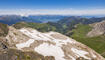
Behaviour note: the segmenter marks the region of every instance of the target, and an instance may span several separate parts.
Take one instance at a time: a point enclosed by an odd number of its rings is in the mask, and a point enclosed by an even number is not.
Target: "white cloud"
[[[57,14],[55,15],[105,15],[105,9],[95,9],[87,10],[83,10],[69,9],[60,9],[62,10],[58,9],[54,9],[56,10],[52,9],[53,10],[48,9],[38,9],[34,10],[28,9],[21,9],[7,10],[2,10],[4,9],[0,10],[0,15],[11,15],[15,14],[16,15],[20,15],[24,16],[25,14],[25,16],[30,15],[38,15],[36,14],[41,15],[47,15],[48,14],[53,15]]]

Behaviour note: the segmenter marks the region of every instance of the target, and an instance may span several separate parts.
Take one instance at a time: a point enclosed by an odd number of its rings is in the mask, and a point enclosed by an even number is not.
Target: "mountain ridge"
[[[89,48],[83,44],[80,43],[68,37],[56,32],[52,32],[46,33],[38,32],[37,30],[30,28],[14,29],[16,28],[10,27],[9,28],[9,32],[7,36],[6,37],[11,48],[15,48],[19,50],[26,51],[34,51],[44,56],[52,56],[56,59],[54,60],[75,60],[80,57],[82,57],[82,59],[90,59],[88,60],[92,59],[103,60],[105,59],[102,57],[97,53],[93,50]],[[97,59],[96,57],[97,55]],[[46,51],[47,50],[49,51]]]
[[[103,22],[100,22],[92,24],[90,25],[93,27],[92,31],[91,31],[86,35],[90,37],[99,36],[105,34],[105,21],[101,21]]]

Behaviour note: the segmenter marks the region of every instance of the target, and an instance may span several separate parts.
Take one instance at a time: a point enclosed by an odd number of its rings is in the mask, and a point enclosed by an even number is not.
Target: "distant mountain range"
[[[16,23],[19,22],[25,21],[26,22],[31,22],[42,23],[40,21],[31,19],[31,18],[19,16],[17,15],[2,15],[4,16],[0,16],[0,22],[4,23],[5,24],[11,25]]]
[[[71,16],[69,16],[57,15],[29,15],[28,17],[32,19],[35,19],[44,23],[49,22],[55,22],[60,20],[61,19],[66,18]]]
[[[58,15],[31,15],[27,17],[23,16],[15,15],[1,15],[0,18],[0,22],[2,22],[2,23],[10,25],[15,24],[15,23],[24,21],[25,22],[30,22],[41,23],[45,23],[50,21],[51,22],[55,22],[66,17],[70,17],[68,16],[64,16],[60,15],[62,16]]]
[[[0,22],[6,24],[10,25],[14,24],[18,22],[24,22],[22,21],[27,22],[29,22],[42,23],[52,22],[56,22],[60,20],[65,20],[65,19],[68,20],[66,19],[73,20],[77,19],[76,20],[76,21],[79,20],[83,21],[83,19],[88,20],[89,20],[87,23],[91,22],[90,23],[94,22],[94,20],[97,21],[95,20],[99,21],[103,19],[105,19],[105,17],[103,18],[95,16],[94,17],[92,16],[71,16],[57,15],[30,15],[26,17],[25,16],[13,15],[1,15],[0,18]],[[84,23],[86,23],[85,21]],[[70,18],[71,19],[69,19],[69,18]],[[67,22],[68,21],[66,21],[66,22]]]

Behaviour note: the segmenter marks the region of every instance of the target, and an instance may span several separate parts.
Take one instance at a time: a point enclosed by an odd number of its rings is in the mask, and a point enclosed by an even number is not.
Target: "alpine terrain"
[[[93,27],[92,31],[90,31],[87,35],[91,37],[103,35],[105,34],[105,21],[101,21],[103,22],[100,22],[92,24],[90,25]]]
[[[0,23],[0,60],[105,60],[102,56],[90,48],[83,44],[79,42],[60,33],[51,31],[49,32],[40,32],[35,29],[27,27],[24,27],[20,29],[17,29],[12,26],[10,26],[3,24]]]

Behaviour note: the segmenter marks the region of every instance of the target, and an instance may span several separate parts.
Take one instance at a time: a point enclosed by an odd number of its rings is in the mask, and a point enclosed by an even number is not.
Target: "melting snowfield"
[[[63,40],[57,39],[51,36],[52,34],[56,34],[56,32],[43,33],[39,32],[36,30],[31,30],[31,31],[23,28],[23,29],[20,30],[21,32],[33,39],[35,40],[33,41],[32,39],[30,42],[30,40],[24,43],[21,43],[16,45],[18,49],[24,48],[25,47],[29,47],[31,43],[32,43],[36,40],[41,41],[39,40],[44,41],[49,41],[55,43],[55,45],[50,44],[46,43],[41,44],[33,49],[40,54],[44,55],[45,56],[54,56],[56,60],[66,60],[64,58],[65,54],[64,56],[64,51],[62,49],[63,44],[66,45],[68,43],[73,43],[71,44],[75,43],[73,44],[77,43],[71,39],[67,37],[66,40]]]
[[[63,49],[62,50],[63,45],[67,45],[68,43],[71,44],[76,44],[77,42],[75,40],[71,39],[68,37],[67,36],[65,40],[61,39],[54,38],[54,37],[50,35],[54,34],[58,34],[55,32],[43,33],[39,32],[36,30],[31,29],[31,30],[23,28],[19,30],[21,32],[30,37],[31,38],[27,41],[23,43],[16,44],[16,47],[21,50],[21,49],[26,47],[30,47],[31,44],[35,42],[33,41],[38,41],[36,40],[41,41],[49,41],[54,43],[56,44],[47,43],[49,42],[44,42],[36,47],[35,46],[34,51],[39,53],[40,54],[44,56],[54,56],[55,58],[55,60],[67,60],[63,57],[65,57],[65,53]],[[69,47],[70,49],[71,52],[72,50],[71,54],[72,52],[75,56],[79,57],[83,57],[87,59],[92,60],[90,58],[86,56],[86,55],[90,54],[86,51],[77,49],[78,48]],[[77,59],[73,56],[69,54],[68,57],[69,55],[70,60],[75,60]],[[92,55],[95,57],[96,57],[94,54]]]
[[[17,48],[21,50],[22,48],[26,47],[30,47],[30,45],[35,41],[33,39],[29,39],[29,40],[23,43],[17,44],[16,45]]]
[[[45,56],[54,56],[56,60],[65,60],[63,57],[65,56],[63,51],[60,47],[52,45],[49,45],[48,43],[44,43],[39,46],[35,48],[35,51],[39,53],[40,54],[44,55]]]

